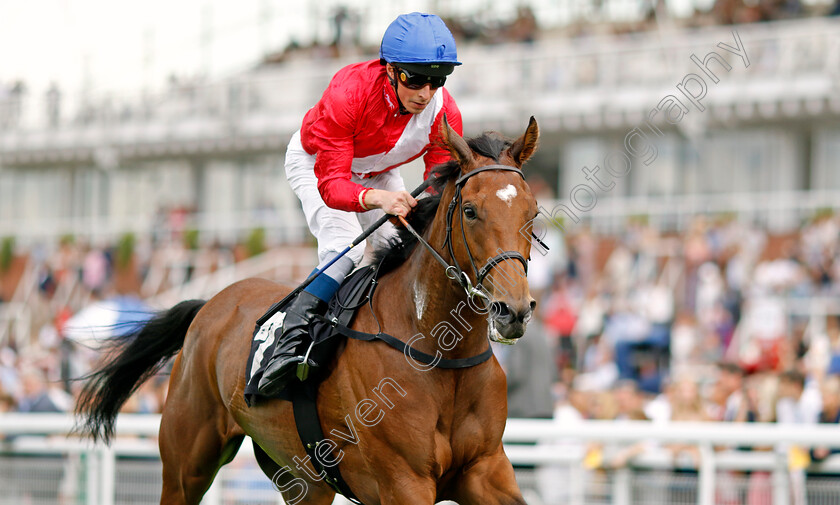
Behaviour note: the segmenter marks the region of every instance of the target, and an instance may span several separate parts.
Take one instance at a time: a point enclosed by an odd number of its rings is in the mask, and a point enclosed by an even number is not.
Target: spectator
[[[562,276],[554,285],[555,289],[548,298],[543,311],[543,321],[553,343],[556,366],[559,370],[575,366],[577,359],[575,344],[572,336],[577,320],[577,311],[575,298],[569,287],[570,283],[566,277]]]
[[[636,382],[629,380],[620,380],[613,389],[614,395],[616,401],[618,412],[615,418],[617,420],[648,420],[643,408],[644,398]]]
[[[580,502],[584,491],[584,469],[579,465],[559,464],[561,465],[541,465],[536,468],[536,475],[537,487],[543,503],[549,504],[572,503]],[[570,387],[561,387],[557,404],[554,413],[554,423],[563,426],[575,425],[583,421],[587,401],[586,394]],[[572,437],[565,439],[541,441],[538,445],[572,457],[584,458],[587,444]],[[569,483],[558,487],[557,482]]]
[[[718,378],[715,388],[717,391],[715,398],[723,403],[717,405],[716,413],[711,416],[714,419],[726,421],[735,421],[737,414],[740,410],[743,399],[743,389],[744,373],[739,365],[732,363],[725,362],[718,365]]]
[[[658,357],[658,353],[654,352],[642,352],[638,358],[638,387],[643,392],[652,395],[658,395],[662,390],[662,384],[664,379]]]
[[[23,396],[19,402],[18,409],[19,412],[65,412],[71,409],[72,403],[72,399],[63,391],[55,387],[51,387],[47,381],[45,375],[39,369],[33,368],[29,368],[22,372],[21,376]]]
[[[696,487],[685,485],[685,476],[689,475],[693,479],[701,462],[701,455],[698,447],[693,444],[683,444],[677,443],[664,446],[671,455],[674,465],[676,478],[668,485],[671,504],[682,501],[689,502],[696,502]],[[688,377],[683,377],[670,386],[669,391],[671,400],[671,421],[684,422],[701,422],[709,419],[696,381]]]
[[[17,366],[17,356],[14,350],[9,347],[2,347],[0,350],[0,390],[15,396],[19,396],[20,384],[20,377],[19,370]]]
[[[617,413],[613,419],[617,420],[640,421],[648,420],[643,409],[643,397],[636,383],[630,380],[622,380],[614,387],[614,396],[617,408]],[[632,459],[643,453],[652,449],[652,443],[646,439],[625,447],[606,447],[604,451],[607,456],[608,466],[612,468],[619,468],[627,466]]]
[[[576,388],[588,391],[602,391],[609,390],[619,377],[619,371],[615,360],[612,346],[601,336],[596,335],[588,348],[584,361],[582,373],[578,374],[574,383]]]
[[[805,387],[805,378],[803,374],[795,370],[788,370],[779,376],[779,396],[776,407],[777,422],[781,424],[813,424],[817,422],[822,408],[820,398],[816,404],[808,395],[804,395]],[[789,460],[789,472],[794,505],[802,505],[806,503],[805,478],[805,468],[807,464],[807,457],[801,448],[784,444],[777,447],[780,452],[787,453]]]
[[[59,125],[61,114],[61,93],[56,83],[52,82],[46,94],[47,112],[47,123],[50,129],[56,129]]]
[[[776,406],[777,422],[785,424],[815,424],[819,419],[822,408],[820,397],[812,394],[805,394],[805,378],[802,373],[795,370],[788,370],[779,376],[779,396]]]
[[[2,385],[0,385],[0,416],[5,413],[10,413],[16,411],[16,404],[15,400],[13,396],[3,389]],[[0,444],[4,441],[6,435],[0,432]],[[4,482],[3,481],[2,472],[0,472],[0,483]]]
[[[836,424],[840,423],[840,375],[832,375],[826,378],[822,387],[822,403],[823,407],[819,419],[819,423]],[[819,462],[825,460],[829,455],[840,453],[840,448],[816,447],[811,450],[810,456],[812,460]]]
[[[671,404],[672,410],[671,421],[687,421],[691,422],[704,421],[708,421],[709,419],[697,382],[693,379],[689,377],[684,377],[674,383],[671,389]]]
[[[615,302],[612,312],[608,317],[604,332],[608,339],[615,349],[615,358],[621,379],[633,379],[637,378],[633,360],[633,353],[635,348],[643,343],[650,333],[651,326],[648,320],[632,308],[628,300],[622,299]]]
[[[0,386],[0,414],[10,412],[16,411],[16,404],[13,396],[4,390]],[[2,436],[0,436],[0,440],[2,440]]]
[[[519,6],[517,9],[517,17],[510,26],[508,30],[508,37],[514,41],[530,44],[534,42],[537,34],[538,26],[536,18],[532,10],[529,6]]]
[[[539,321],[533,320],[527,327],[525,333],[516,346],[508,350],[505,357],[504,368],[507,376],[508,416],[515,418],[538,418],[551,419],[553,414],[553,401],[550,387],[556,381],[556,369],[553,365],[546,335]]]
[[[9,91],[8,124],[11,129],[14,129],[20,126],[19,124],[22,118],[23,104],[26,93],[26,84],[20,80],[16,80]]]
[[[516,346],[506,350],[503,365],[507,378],[508,417],[515,418],[549,419],[553,417],[554,403],[551,388],[556,379],[556,369],[553,365],[547,339],[540,322],[535,319],[529,323],[524,334]],[[516,469],[535,469],[534,465],[515,464]],[[533,445],[536,443],[520,443],[519,445]]]
[[[108,278],[108,261],[104,253],[101,249],[93,247],[89,249],[84,257],[82,269],[82,280],[85,287],[92,293],[95,298],[101,298]]]

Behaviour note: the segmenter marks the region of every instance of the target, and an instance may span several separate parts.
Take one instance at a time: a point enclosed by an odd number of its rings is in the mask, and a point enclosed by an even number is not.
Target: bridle
[[[517,251],[504,251],[488,259],[484,266],[478,269],[465,234],[463,217],[460,218],[462,238],[476,281],[474,286],[467,273],[462,269],[455,256],[453,248],[452,231],[453,227],[452,222],[456,209],[463,211],[463,205],[462,190],[468,179],[480,173],[488,171],[509,171],[514,172],[524,179],[524,175],[520,169],[510,166],[497,164],[480,167],[460,176],[455,183],[455,194],[449,204],[446,217],[447,224],[445,241],[443,245],[447,247],[452,264],[446,262],[429,243],[420,236],[405,220],[401,220],[403,224],[407,228],[444,268],[447,277],[457,282],[465,291],[468,297],[477,296],[485,300],[489,300],[488,293],[482,283],[491,270],[499,264],[507,260],[513,259],[522,263],[526,276],[528,271],[527,260]]]

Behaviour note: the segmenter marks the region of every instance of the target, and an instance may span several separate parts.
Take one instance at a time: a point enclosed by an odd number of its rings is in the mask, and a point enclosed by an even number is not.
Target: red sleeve
[[[449,124],[459,135],[463,135],[463,129],[461,113],[454,100],[445,88],[440,88],[443,95],[444,101],[442,109],[437,116],[433,125],[430,135],[430,146],[424,157],[425,166],[424,179],[428,178],[432,168],[436,166],[447,162],[451,160],[451,155],[448,150],[442,147],[442,141],[440,135],[440,128],[445,114]]]
[[[340,210],[355,212],[366,212],[359,202],[359,195],[366,188],[351,181],[351,168],[354,151],[353,138],[356,126],[358,105],[351,90],[342,86],[338,79],[334,79],[317,105],[307,113],[302,130],[302,143],[307,152],[316,154],[314,171],[318,181],[318,190],[327,206]]]

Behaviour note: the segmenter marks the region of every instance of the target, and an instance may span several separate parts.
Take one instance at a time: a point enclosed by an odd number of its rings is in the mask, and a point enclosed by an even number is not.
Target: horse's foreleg
[[[436,488],[435,483],[432,479],[418,477],[407,465],[396,464],[388,469],[387,474],[380,475],[377,481],[379,504],[384,505],[402,505],[406,504],[429,505],[436,503]],[[360,499],[365,503],[371,503],[376,501],[376,496],[364,496],[356,491]]]
[[[498,451],[491,456],[483,458],[468,468],[454,488],[454,494],[452,499],[461,505],[522,505],[526,503],[516,482],[513,467],[500,447]]]
[[[255,458],[262,471],[271,481],[276,490],[282,494],[284,502],[288,505],[328,505],[333,502],[336,494],[332,489],[324,486],[314,486],[291,474],[288,467],[282,467],[269,457],[267,453],[254,443]]]
[[[436,501],[436,495],[434,485],[424,482],[414,482],[407,479],[396,481],[391,485],[384,485],[380,484],[379,490],[380,494],[379,498],[381,505],[402,505],[406,504],[429,505],[433,505]]]

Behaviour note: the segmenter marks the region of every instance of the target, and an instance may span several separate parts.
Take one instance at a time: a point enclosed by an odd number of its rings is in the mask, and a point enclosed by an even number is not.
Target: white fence
[[[840,429],[833,425],[799,426],[764,424],[684,423],[659,425],[648,422],[619,422],[591,421],[562,425],[553,421],[509,420],[505,434],[506,450],[530,504],[623,505],[638,503],[648,505],[746,503],[746,496],[752,496],[750,503],[781,505],[792,503],[840,503],[840,456],[809,466],[807,474],[789,469],[789,452],[817,446],[840,448]],[[0,445],[0,504],[76,504],[95,505],[154,504],[159,501],[160,465],[155,438],[160,416],[122,415],[117,423],[120,437],[112,448],[65,436],[73,426],[73,419],[64,415],[0,414],[0,433],[7,438]],[[279,495],[255,464],[250,443],[246,442],[234,462],[222,469],[203,504],[282,504]],[[646,450],[622,467],[592,464],[592,443],[604,451],[642,442]],[[671,444],[696,446],[700,455],[698,462],[674,457],[667,447]]]

